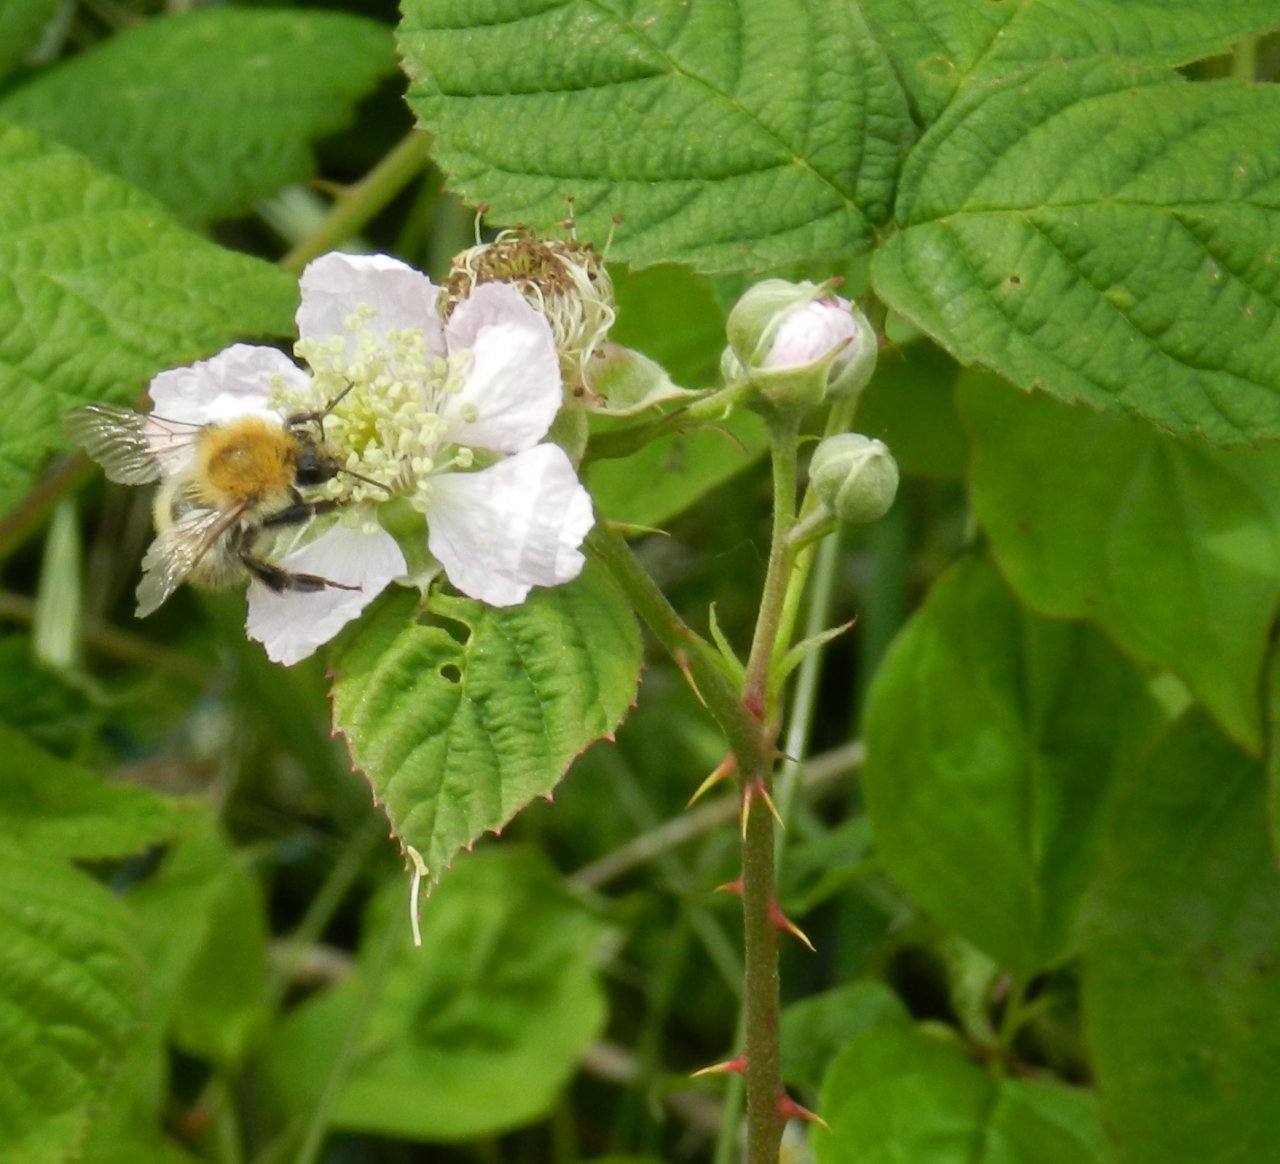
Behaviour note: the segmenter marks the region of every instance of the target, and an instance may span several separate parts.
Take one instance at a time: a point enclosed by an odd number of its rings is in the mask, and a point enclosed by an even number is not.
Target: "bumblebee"
[[[359,589],[309,574],[291,572],[261,557],[257,548],[272,529],[302,523],[342,504],[334,499],[308,500],[302,491],[326,483],[344,470],[339,454],[324,441],[323,419],[329,410],[283,418],[254,414],[202,425],[173,421],[114,405],[92,404],[73,409],[64,419],[64,430],[115,482],[138,485],[161,481],[153,508],[156,537],[143,558],[143,577],[137,589],[137,617],[145,617],[158,608],[183,582],[219,589],[253,578],[275,591],[318,591],[326,588]]]

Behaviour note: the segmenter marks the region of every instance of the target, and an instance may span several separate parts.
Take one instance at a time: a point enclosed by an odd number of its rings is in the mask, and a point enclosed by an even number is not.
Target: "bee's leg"
[[[263,527],[271,527],[281,525],[299,525],[313,517],[334,511],[340,507],[340,501],[331,499],[309,502],[304,501],[295,494],[295,501],[285,508],[265,518],[261,523]]]
[[[289,591],[314,592],[332,588],[355,591],[360,590],[361,586],[344,584],[312,574],[293,572],[258,558],[246,550],[242,550],[240,556],[244,565],[257,580],[274,592],[281,593]]]

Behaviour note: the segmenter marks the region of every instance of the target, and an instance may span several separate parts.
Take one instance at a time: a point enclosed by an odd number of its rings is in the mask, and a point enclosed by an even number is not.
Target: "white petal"
[[[359,309],[373,309],[366,333],[381,337],[393,330],[412,328],[424,330],[430,351],[444,354],[443,325],[435,308],[440,289],[426,276],[405,263],[385,255],[360,256],[331,252],[309,263],[300,278],[301,304],[296,317],[300,338],[321,341],[340,335],[347,337],[347,359],[354,358],[356,344],[346,322]]]
[[[792,311],[783,321],[776,331],[771,348],[764,361],[765,368],[801,368],[824,358],[835,348],[848,346],[857,336],[858,329],[847,300],[837,297],[829,300],[814,300]]]
[[[462,392],[450,398],[441,412],[449,422],[452,441],[492,451],[515,452],[532,447],[546,435],[562,403],[562,379],[552,331],[545,317],[528,304],[515,288],[507,284],[489,283],[478,286],[453,312],[444,331],[451,354],[470,349],[472,353]],[[475,419],[463,419],[474,410]]]
[[[580,573],[585,559],[578,549],[594,522],[591,501],[562,448],[545,443],[512,456],[482,471],[446,475],[434,480],[428,516],[428,545],[454,586],[467,595],[495,606],[512,606],[524,600],[533,584],[548,586],[570,581]]]
[[[328,588],[318,591],[291,591],[277,593],[255,581],[249,587],[247,629],[249,636],[263,643],[269,658],[289,666],[307,657],[358,615],[394,579],[408,569],[397,542],[383,530],[368,531],[338,524],[304,547],[285,555],[279,564],[291,571],[312,574],[361,589],[351,590]]]
[[[193,425],[220,423],[248,415],[262,415],[279,419],[279,414],[268,407],[273,378],[279,375],[289,386],[306,388],[310,378],[286,356],[275,348],[237,344],[204,361],[158,374],[151,382],[149,390],[156,416],[163,419]]]
[[[247,345],[234,345],[205,361],[160,373],[151,382],[149,391],[155,406],[141,431],[166,478],[184,469],[194,455],[198,429],[209,424],[221,424],[247,416],[258,416],[281,425],[284,419],[268,405],[273,379],[278,377],[292,387],[305,388],[309,382],[308,376],[277,349]]]

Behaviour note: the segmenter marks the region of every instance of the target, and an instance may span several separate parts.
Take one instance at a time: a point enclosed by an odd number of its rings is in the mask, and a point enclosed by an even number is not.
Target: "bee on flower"
[[[483,283],[441,317],[441,289],[408,265],[386,256],[351,256],[333,253],[312,262],[302,274],[296,355],[311,368],[307,374],[274,349],[238,345],[205,362],[158,376],[152,385],[153,414],[125,426],[137,434],[133,456],[148,470],[136,479],[113,472],[112,456],[71,421],[71,434],[119,480],[161,480],[162,495],[190,475],[194,453],[165,451],[177,423],[198,434],[193,451],[253,416],[294,450],[273,477],[273,497],[252,510],[256,517],[226,519],[234,544],[187,545],[195,565],[168,568],[163,529],[148,556],[151,571],[164,574],[167,595],[182,579],[219,585],[248,575],[248,634],[263,643],[270,658],[288,665],[306,657],[355,617],[394,579],[422,582],[439,569],[462,594],[499,607],[521,603],[533,587],[555,585],[575,579],[585,562],[579,548],[594,521],[590,499],[565,451],[544,439],[562,403],[560,360],[550,324],[513,286]],[[200,563],[216,546],[246,568],[210,574]],[[382,524],[391,501],[400,512],[394,538]],[[178,523],[192,510],[219,508],[201,501],[175,516]],[[315,462],[323,467],[300,477],[296,466]]]

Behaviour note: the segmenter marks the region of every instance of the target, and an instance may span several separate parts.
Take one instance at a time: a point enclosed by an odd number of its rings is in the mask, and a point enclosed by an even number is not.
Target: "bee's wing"
[[[82,446],[90,457],[101,465],[111,480],[127,484],[145,484],[159,479],[162,470],[142,432],[147,417],[128,408],[105,404],[92,404],[75,408],[63,418],[63,427],[66,435],[74,442]]]
[[[162,477],[166,462],[179,453],[185,458],[199,431],[199,426],[159,420],[125,407],[107,404],[90,404],[73,409],[63,418],[63,428],[69,438],[83,447],[88,455],[102,466],[109,479],[120,483],[138,485],[156,481]]]
[[[157,609],[198,565],[204,556],[217,541],[241,516],[244,507],[238,506],[228,510],[196,509],[187,512],[153,541],[142,561],[143,575],[136,592],[138,602],[136,617],[145,617]]]

